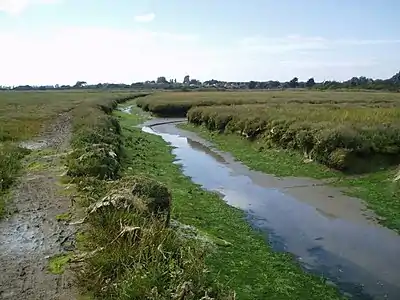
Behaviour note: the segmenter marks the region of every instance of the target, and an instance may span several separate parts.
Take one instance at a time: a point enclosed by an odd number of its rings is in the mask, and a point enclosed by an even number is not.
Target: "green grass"
[[[278,149],[260,149],[261,145],[256,142],[251,142],[234,134],[220,134],[212,132],[201,126],[197,127],[189,124],[180,126],[185,129],[196,132],[201,136],[213,142],[220,149],[232,153],[236,159],[253,169],[278,176],[293,176],[317,178],[333,178],[335,181],[335,185],[349,188],[348,193],[353,196],[358,197],[366,201],[368,207],[375,211],[378,215],[382,217],[381,223],[386,226],[400,232],[400,189],[393,181],[396,169],[392,168],[371,173],[361,176],[347,176],[337,171],[334,171],[320,164],[314,162],[308,163],[304,163],[304,156],[294,151]]]
[[[70,220],[72,216],[70,212],[65,213],[61,214],[60,214],[55,217],[57,221],[68,221]]]
[[[208,271],[208,277],[229,288],[235,290],[238,299],[342,299],[337,290],[325,284],[324,279],[304,273],[298,264],[290,255],[274,252],[270,246],[266,244],[262,235],[254,231],[247,223],[242,212],[227,205],[217,194],[205,191],[195,184],[187,177],[183,175],[179,166],[173,163],[174,159],[170,148],[160,137],[144,133],[140,130],[134,127],[138,122],[131,116],[118,113],[123,130],[125,151],[126,155],[122,163],[124,176],[131,175],[144,175],[155,179],[165,184],[170,188],[172,195],[172,217],[183,223],[196,227],[199,231],[231,244],[223,243],[205,257],[205,261]]]
[[[8,143],[0,143],[0,220],[5,213],[6,207],[7,191],[12,185],[20,173],[22,168],[22,164],[21,160],[29,151],[19,148],[12,144],[7,142]]]
[[[48,269],[50,273],[58,275],[64,273],[66,265],[69,263],[72,257],[72,254],[62,254],[51,257],[49,260]]]

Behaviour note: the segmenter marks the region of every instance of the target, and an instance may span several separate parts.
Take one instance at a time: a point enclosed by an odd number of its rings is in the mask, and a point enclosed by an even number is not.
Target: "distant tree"
[[[358,86],[359,84],[359,79],[356,77],[354,77],[349,80],[350,85],[354,87],[354,86]]]
[[[184,77],[183,83],[185,84],[189,84],[190,82],[190,77],[191,76],[187,75]]]
[[[273,88],[277,88],[282,84],[278,81],[268,81],[267,86],[267,87],[273,89]]]
[[[35,88],[29,85],[19,85],[21,86],[17,86],[12,89],[15,90],[32,90]]]
[[[211,80],[205,81],[204,84],[213,85],[217,84],[220,82],[218,80],[212,79]]]
[[[314,78],[309,78],[307,82],[306,83],[306,87],[310,88],[312,87],[316,84]]]
[[[296,87],[301,88],[305,88],[306,87],[306,83],[305,82],[299,81],[298,84],[298,86]]]
[[[289,87],[294,88],[296,88],[298,85],[298,79],[299,78],[295,77],[289,82]]]
[[[88,82],[82,81],[77,81],[75,85],[74,84],[73,88],[80,88],[84,87],[87,83]]]
[[[157,83],[160,84],[164,84],[168,83],[167,79],[165,78],[167,77],[161,76],[157,78]]]
[[[255,89],[257,85],[257,82],[255,81],[250,81],[248,85],[248,88],[251,89]]]
[[[191,79],[189,82],[189,84],[197,85],[201,85],[201,82],[199,80],[195,79]]]
[[[400,72],[397,73],[388,80],[395,84],[400,85]]]
[[[268,83],[266,82],[259,82],[258,84],[258,88],[262,89],[266,89],[268,87]]]

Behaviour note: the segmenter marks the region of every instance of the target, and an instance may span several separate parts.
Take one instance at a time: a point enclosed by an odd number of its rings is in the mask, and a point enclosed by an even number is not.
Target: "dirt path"
[[[67,212],[71,202],[68,196],[62,193],[63,188],[58,184],[59,178],[63,171],[60,155],[68,149],[71,130],[71,121],[68,114],[61,114],[55,122],[41,135],[40,139],[22,145],[27,148],[45,150],[45,155],[30,155],[27,160],[26,165],[27,172],[20,179],[19,183],[12,192],[11,208],[14,212],[7,218],[0,222],[0,299],[25,299],[40,300],[63,299],[67,300],[75,299],[71,283],[71,276],[66,274],[60,275],[51,274],[48,270],[48,258],[68,250],[68,238],[72,233],[72,229],[63,222],[56,221],[56,216]]]

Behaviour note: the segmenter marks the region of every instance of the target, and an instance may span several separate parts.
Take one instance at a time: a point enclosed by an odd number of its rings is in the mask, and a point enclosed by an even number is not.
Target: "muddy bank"
[[[144,131],[158,135],[175,147],[173,151],[177,159],[176,163],[182,165],[183,172],[206,189],[220,193],[226,202],[245,211],[249,222],[255,227],[263,231],[270,242],[276,250],[293,253],[305,269],[327,277],[345,292],[351,294],[354,299],[400,299],[400,263],[396,257],[400,250],[400,238],[396,233],[377,224],[375,215],[367,209],[361,200],[343,195],[339,189],[327,186],[326,182],[304,178],[279,178],[252,171],[234,159],[230,154],[215,150],[210,143],[189,132],[181,130],[165,122],[182,120],[157,119],[145,123]]]
[[[19,183],[13,190],[9,209],[12,213],[0,223],[0,299],[75,299],[74,292],[71,286],[71,278],[69,274],[53,275],[48,270],[48,258],[71,249],[71,243],[72,229],[63,222],[57,222],[56,216],[67,212],[70,204],[70,198],[62,193],[63,188],[59,184],[59,177],[63,172],[60,154],[67,150],[70,137],[71,127],[69,114],[62,114],[40,137],[30,142],[22,143],[24,147],[37,150],[41,149],[49,152],[44,155],[30,155],[26,162],[26,173],[19,179]]]

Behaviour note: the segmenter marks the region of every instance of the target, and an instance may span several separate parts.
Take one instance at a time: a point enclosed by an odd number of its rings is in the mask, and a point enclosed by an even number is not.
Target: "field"
[[[60,113],[69,111],[84,101],[88,101],[102,97],[106,96],[99,93],[79,92],[0,92],[0,142],[9,141],[15,141],[28,139],[38,134],[45,124],[49,122],[56,117]]]
[[[318,161],[332,168],[353,173],[365,172],[384,166],[400,163],[400,95],[395,93],[337,92],[303,92],[267,92],[173,93],[156,94],[138,101],[139,107],[161,116],[182,116],[187,114],[188,121],[196,125],[204,125],[208,130],[229,133],[236,133],[249,139],[264,143],[263,147],[278,147],[297,150],[304,154],[306,158]],[[370,161],[370,165],[364,165],[362,161]]]
[[[156,93],[148,97],[138,100],[137,105],[146,111],[149,111],[160,116],[180,116],[184,117],[190,108],[197,106],[228,105],[251,104],[269,104],[273,103],[280,104],[289,104],[287,103],[302,104],[307,103],[324,105],[329,104],[352,105],[359,105],[371,107],[400,107],[400,95],[395,93],[367,92],[326,92],[290,91],[246,92],[170,92]]]
[[[102,101],[102,99],[117,98],[123,97],[127,93],[117,92],[119,93],[104,92],[72,91],[70,92],[0,92],[0,217],[4,212],[4,194],[14,181],[21,167],[21,160],[28,151],[19,148],[17,142],[32,139],[44,130],[47,125],[57,118],[59,114],[70,111],[83,103],[92,103]]]

